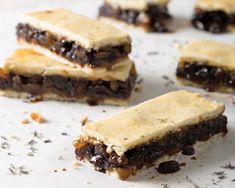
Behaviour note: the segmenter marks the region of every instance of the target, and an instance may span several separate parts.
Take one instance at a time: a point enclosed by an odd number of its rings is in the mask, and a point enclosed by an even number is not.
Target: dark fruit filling
[[[197,83],[204,86],[204,87],[210,91],[214,90],[218,87],[223,86],[230,87],[235,89],[235,72],[230,72],[217,67],[213,67],[208,65],[203,64],[203,63],[196,62],[194,63],[186,63],[182,66],[177,68],[177,73],[176,73],[178,77],[187,79]]]
[[[47,31],[40,30],[33,27],[27,24],[21,24],[21,23],[17,25],[17,35],[18,39],[26,40],[26,42],[39,45],[57,54],[74,63],[79,64],[82,66],[86,65],[86,64],[92,67],[100,67],[98,66],[107,67],[108,70],[112,66],[113,62],[119,59],[126,57],[131,51],[131,44],[123,44],[119,46],[108,46],[97,51],[92,49],[91,51],[87,51],[80,45],[74,41],[70,41],[63,37],[57,36]]]
[[[200,9],[196,9],[195,13],[192,19],[192,23],[194,27],[199,28],[197,29],[208,31],[214,33],[222,33],[227,32],[228,26],[231,25],[235,25],[235,15],[231,14],[232,15],[229,15],[225,12],[221,10],[213,11],[205,11]]]
[[[170,133],[164,137],[160,140],[156,141],[151,141],[147,144],[138,146],[125,152],[125,154],[119,157],[114,150],[110,155],[106,150],[107,146],[103,144],[97,144],[87,143],[78,140],[75,144],[76,149],[75,152],[77,157],[81,159],[85,159],[89,161],[93,164],[98,171],[104,172],[113,168],[121,168],[126,169],[130,167],[136,167],[137,169],[141,169],[145,166],[152,165],[157,159],[166,154],[172,154],[176,153],[180,151],[187,146],[195,144],[196,141],[203,141],[207,140],[212,136],[221,133],[227,134],[227,118],[222,115],[214,119],[199,123],[200,124],[190,126],[178,132],[174,132]]]
[[[147,10],[145,11],[132,10],[132,9],[123,10],[119,8],[116,8],[116,9],[109,5],[109,4],[105,3],[101,8],[100,6],[99,15],[99,16],[108,17],[109,17],[126,22],[129,24],[133,24],[137,26],[142,26],[150,28],[151,31],[156,32],[168,32],[168,30],[166,27],[166,21],[168,21],[171,17],[168,12],[168,9],[165,7],[160,7],[156,5],[152,4],[149,4]]]
[[[62,97],[66,97],[75,99],[88,98],[95,101],[95,100],[99,101],[107,97],[122,99],[128,99],[135,84],[136,74],[132,73],[127,81],[101,81],[103,80],[91,81],[86,79],[82,79],[68,78],[61,76],[24,76],[16,75],[12,74],[7,76],[0,76],[0,90],[11,90],[21,92],[27,92],[35,96],[39,96],[48,93],[53,93],[57,94]]]

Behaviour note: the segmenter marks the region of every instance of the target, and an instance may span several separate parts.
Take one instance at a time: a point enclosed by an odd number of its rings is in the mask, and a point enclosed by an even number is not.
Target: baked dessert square
[[[220,42],[208,40],[198,40],[192,42],[184,47],[182,50],[176,74],[179,81],[184,84],[203,88],[209,91],[217,91],[231,93],[235,93],[235,46],[228,44]]]
[[[193,26],[201,30],[203,30],[214,33],[222,33],[231,31],[235,31],[235,0],[197,0],[196,4],[193,19],[192,17],[192,22]]]
[[[167,32],[169,31],[168,27],[168,23],[171,18],[170,14],[169,14],[167,6],[170,0],[113,0],[104,0],[104,4],[100,7],[99,12],[99,17],[103,20],[109,21],[111,24],[115,21],[140,28],[145,31],[154,32]]]
[[[171,155],[180,151],[185,147],[194,144],[198,141],[205,141],[215,135],[225,135],[227,132],[227,118],[223,115],[224,109],[223,104],[208,100],[199,94],[182,90],[169,93],[145,102],[103,120],[83,126],[81,137],[74,142],[75,152],[78,159],[84,160],[92,164],[95,168],[98,171],[117,176],[119,178],[124,180],[138,171],[142,169],[154,165],[162,157],[169,154]]]
[[[103,22],[91,19],[80,15],[71,11],[62,8],[59,9],[29,13],[22,16],[16,29],[17,38],[19,43],[24,45],[28,48],[31,48],[41,53],[68,65],[80,67],[105,67],[106,69],[110,69],[110,67],[121,59],[126,58],[131,51],[131,40],[128,34],[113,27]]]
[[[86,73],[70,66],[68,66],[28,49],[19,49],[9,58],[5,62],[3,68],[0,69],[0,94],[9,97],[34,99],[41,100],[50,100],[73,101],[86,102],[91,105],[101,104],[118,105],[127,105],[133,88],[135,84],[136,76],[135,66],[130,59],[123,59],[119,66],[115,67],[111,70],[107,71],[98,68]]]

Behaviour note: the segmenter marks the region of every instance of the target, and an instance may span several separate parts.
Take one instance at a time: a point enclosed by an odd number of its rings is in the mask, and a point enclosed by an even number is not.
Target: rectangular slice
[[[103,5],[100,8],[99,13],[99,17],[107,21],[111,21],[113,24],[114,20],[119,21],[144,29],[145,31],[156,32],[168,32],[167,24],[168,22],[171,18],[170,14],[168,13],[168,9],[167,7],[169,0],[113,0],[105,0]]]
[[[187,146],[195,144],[198,141],[204,141],[215,135],[223,134],[227,134],[227,118],[223,115],[224,109],[223,104],[208,100],[199,94],[182,90],[169,93],[143,103],[100,121],[86,125],[82,128],[82,134],[79,139],[74,142],[75,152],[78,159],[84,160],[94,165],[96,170],[104,173],[116,175],[121,179],[127,179],[130,175],[135,175],[137,171],[155,164],[159,159],[165,155],[179,152]]]
[[[100,21],[94,20],[80,15],[68,10],[62,8],[49,11],[45,11],[29,13],[22,16],[17,27],[17,37],[20,44],[24,44],[28,47],[32,48],[40,53],[45,54],[66,64],[74,66],[82,67],[86,66],[91,67],[105,67],[108,69],[115,63],[121,59],[126,58],[131,51],[131,40],[128,34]]]
[[[124,62],[120,63],[121,66],[115,68],[109,71],[103,72],[103,70],[95,69],[94,72],[88,73],[79,70],[79,69],[68,66],[30,50],[20,49],[15,52],[12,56],[6,60],[4,66],[0,71],[0,94],[6,96],[11,97],[28,98],[44,100],[52,99],[66,101],[77,101],[86,102],[92,105],[100,104],[121,105],[127,105],[133,88],[135,84],[136,76],[135,67],[131,60],[127,59],[123,60]]]
[[[183,48],[180,57],[176,75],[179,81],[184,84],[203,88],[209,91],[218,91],[222,92],[235,93],[235,46],[233,45],[227,44],[220,42],[208,40],[198,40],[192,42]]]
[[[197,2],[195,8],[194,15],[192,19],[192,23],[194,27],[198,28],[198,29],[214,33],[222,33],[230,31],[235,31],[235,0],[197,0]]]

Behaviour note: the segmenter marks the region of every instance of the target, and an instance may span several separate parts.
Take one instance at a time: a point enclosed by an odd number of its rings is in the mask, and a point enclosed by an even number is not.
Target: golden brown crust
[[[186,63],[193,63],[197,62],[216,67],[219,67],[223,69],[231,71],[235,71],[235,46],[233,45],[215,41],[209,40],[195,40],[187,45],[182,49],[181,54],[179,61],[179,66],[183,65]]]
[[[26,23],[36,28],[44,30],[49,31],[54,34],[65,37],[69,40],[72,40],[77,42],[82,46],[88,50],[93,49],[99,49],[106,46],[114,46],[122,44],[130,43],[131,42],[130,38],[128,34],[111,26],[96,20],[91,19],[80,15],[65,9],[62,8],[48,11],[42,11],[34,12],[23,15],[20,21],[22,23]]]
[[[17,49],[11,57],[5,60],[4,67],[4,72],[9,73],[28,75],[43,75],[47,76],[54,75],[58,75],[66,77],[81,78],[85,78],[91,80],[99,80],[110,81],[115,80],[126,81],[129,77],[129,75],[134,66],[134,64],[128,58],[124,59],[119,63],[112,67],[112,69],[108,71],[108,70],[104,68],[88,69],[82,69],[76,68],[63,64],[58,61],[40,54],[34,51],[26,49]]]

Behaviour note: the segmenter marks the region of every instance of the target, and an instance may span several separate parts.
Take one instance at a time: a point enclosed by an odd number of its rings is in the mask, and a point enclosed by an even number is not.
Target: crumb
[[[80,123],[81,121],[82,126],[86,125],[88,121],[88,116],[85,116],[81,119]]]
[[[23,124],[29,124],[31,122],[27,119],[25,119],[20,122]]]
[[[105,110],[101,111],[104,113],[107,111]]]
[[[179,165],[181,166],[186,166],[186,163],[184,162]]]
[[[54,172],[59,172],[56,170],[54,170]]]
[[[30,151],[27,155],[27,156],[32,157],[36,156],[31,152]]]
[[[18,141],[21,139],[15,135],[11,135],[11,138]]]
[[[148,179],[151,180],[155,178],[155,176],[153,176]]]
[[[181,50],[183,46],[179,43],[174,43],[174,48],[177,50]]]
[[[233,179],[232,182],[235,182],[235,179]]]
[[[229,96],[228,99],[233,103],[231,104],[235,105],[235,98],[233,96]]]
[[[32,120],[33,120],[38,123],[43,124],[41,123],[46,123],[47,122],[46,119],[45,119],[39,114],[35,112],[32,112],[30,116],[31,116]]]
[[[134,89],[135,92],[142,92],[143,90],[143,85],[141,85],[137,84]]]
[[[192,157],[189,159],[193,160],[197,160],[197,158],[196,157]]]
[[[65,168],[63,168],[62,171],[64,171],[64,172],[68,170]]]
[[[80,165],[81,164],[77,161],[74,161],[73,163],[72,161],[72,165],[76,170]]]
[[[31,96],[23,100],[23,102],[28,103],[36,103],[42,101],[42,98],[39,96]]]

